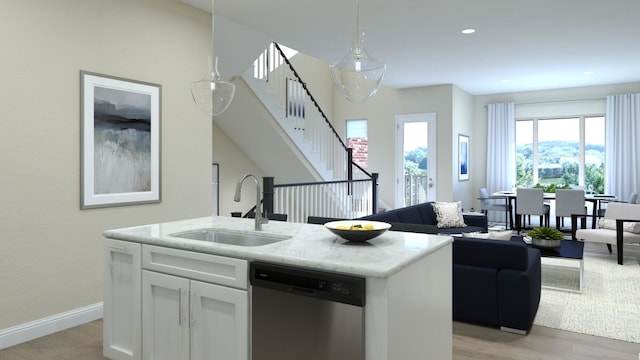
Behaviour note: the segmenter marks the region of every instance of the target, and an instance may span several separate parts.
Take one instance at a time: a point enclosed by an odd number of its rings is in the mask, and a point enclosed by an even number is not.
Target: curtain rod
[[[578,102],[587,101],[602,100],[606,100],[606,96],[604,97],[591,98],[579,99],[570,100],[550,101],[526,102],[520,103],[514,102],[514,105],[528,105],[549,104],[556,104],[565,103]],[[484,108],[488,108],[489,103],[488,105],[484,105]],[[508,102],[510,101],[506,101],[504,102]]]

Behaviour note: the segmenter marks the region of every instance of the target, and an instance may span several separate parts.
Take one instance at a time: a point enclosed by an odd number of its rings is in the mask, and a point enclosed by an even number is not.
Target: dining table
[[[595,229],[596,225],[596,220],[598,212],[603,202],[608,202],[617,200],[616,195],[606,194],[585,194],[585,202],[590,202],[592,205],[592,228]],[[507,206],[509,220],[511,229],[514,229],[514,224],[513,209],[515,209],[515,203],[517,200],[517,196],[515,191],[498,191],[490,195],[494,198],[504,198]],[[544,200],[555,200],[555,193],[544,193],[543,196]]]

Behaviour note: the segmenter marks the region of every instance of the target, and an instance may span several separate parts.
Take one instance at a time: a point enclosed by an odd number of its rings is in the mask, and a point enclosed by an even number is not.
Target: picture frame
[[[81,71],[81,205],[81,209],[140,204],[157,203],[161,201],[160,161],[161,157],[160,137],[161,129],[161,85],[84,71]]]
[[[459,181],[465,181],[469,180],[469,136],[460,134],[458,136],[458,177]]]

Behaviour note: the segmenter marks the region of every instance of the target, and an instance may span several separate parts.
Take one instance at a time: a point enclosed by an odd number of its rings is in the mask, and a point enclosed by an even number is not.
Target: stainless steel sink
[[[271,244],[292,238],[290,236],[267,234],[269,235],[257,234],[250,234],[210,228],[206,228],[170,234],[169,236],[188,239],[206,241],[232,245],[241,246],[258,246]]]

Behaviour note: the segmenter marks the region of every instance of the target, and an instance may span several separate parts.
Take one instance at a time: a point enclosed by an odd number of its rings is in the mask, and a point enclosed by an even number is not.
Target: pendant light
[[[191,84],[191,93],[194,100],[198,107],[210,116],[218,116],[228,108],[232,100],[235,93],[235,84],[223,80],[218,71],[218,59],[216,56],[213,66],[209,61],[209,67],[211,71],[205,75],[202,79]],[[214,24],[214,0],[212,0],[211,20],[212,26],[212,52],[215,53],[214,42],[215,31]]]
[[[364,48],[363,43],[364,33],[360,27],[359,0],[356,0],[356,27],[353,44],[350,52],[341,59],[333,63],[330,67],[335,85],[341,94],[348,100],[352,102],[359,103],[365,102],[374,96],[379,88],[386,69],[386,64],[369,55]]]

